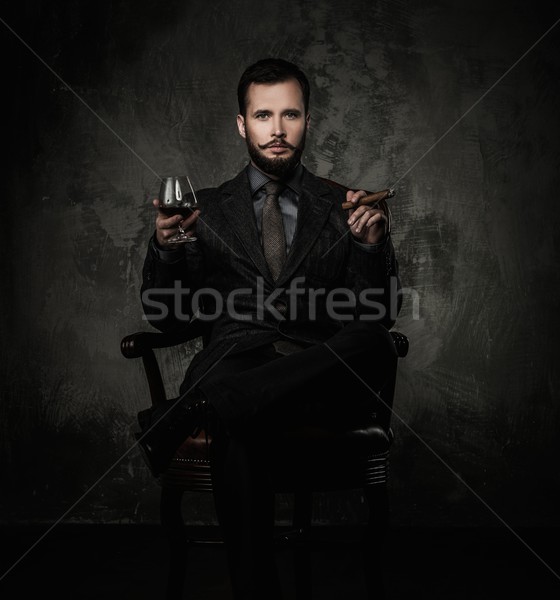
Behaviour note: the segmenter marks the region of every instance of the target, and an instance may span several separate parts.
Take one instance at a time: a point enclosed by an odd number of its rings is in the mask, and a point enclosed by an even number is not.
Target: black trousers
[[[226,545],[234,600],[263,599],[277,600],[283,596],[276,571],[273,544],[274,510],[274,494],[267,467],[267,447],[283,427],[307,423],[329,424],[334,427],[345,426],[365,412],[388,411],[387,407],[379,405],[377,394],[388,381],[393,381],[397,358],[391,335],[383,326],[374,323],[354,321],[324,343],[287,355],[279,355],[272,345],[225,358],[213,367],[198,385],[218,414],[220,424],[213,436],[211,448],[211,462],[216,512]]]

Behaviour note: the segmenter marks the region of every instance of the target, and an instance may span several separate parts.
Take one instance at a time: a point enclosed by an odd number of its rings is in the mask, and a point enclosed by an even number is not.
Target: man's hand
[[[160,208],[160,204],[158,199],[154,199],[152,203],[157,210],[156,223],[156,239],[159,246],[165,249],[173,249],[177,247],[173,244],[169,244],[168,240],[179,231],[179,226],[189,234],[194,236],[196,229],[196,222],[200,214],[200,210],[195,210],[192,214],[187,217],[177,214],[170,216],[166,215]]]
[[[383,210],[363,205],[353,209],[349,209],[349,216],[348,223],[351,232],[358,242],[368,244],[374,244],[382,242],[386,236],[388,220]],[[364,197],[368,194],[364,190],[356,191],[348,190],[346,200],[356,205],[360,198]]]

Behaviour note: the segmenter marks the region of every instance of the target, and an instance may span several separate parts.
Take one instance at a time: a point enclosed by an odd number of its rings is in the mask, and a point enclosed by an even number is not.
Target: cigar
[[[362,205],[369,205],[373,207],[382,201],[390,198],[394,196],[395,192],[393,188],[389,188],[365,196],[359,199],[358,203],[345,202],[341,205],[344,210],[348,209],[355,208]]]

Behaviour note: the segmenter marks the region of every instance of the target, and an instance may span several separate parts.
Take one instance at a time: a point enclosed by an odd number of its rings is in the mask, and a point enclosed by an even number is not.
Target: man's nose
[[[273,129],[272,136],[282,138],[280,137],[285,137],[286,133],[284,130],[281,117],[280,118],[274,119],[272,125],[273,125]]]

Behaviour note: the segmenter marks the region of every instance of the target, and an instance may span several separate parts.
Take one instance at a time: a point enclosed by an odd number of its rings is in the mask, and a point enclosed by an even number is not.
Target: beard
[[[289,148],[294,152],[287,158],[279,157],[269,158],[264,155],[263,150],[268,144],[260,146],[254,143],[248,134],[246,134],[246,142],[249,155],[254,165],[266,174],[271,175],[280,179],[286,179],[299,164],[305,146],[306,134],[306,130],[304,130],[301,141],[297,147],[290,144],[283,140],[280,142]]]

